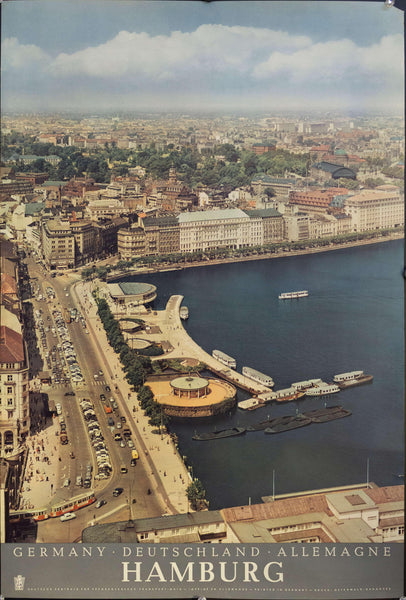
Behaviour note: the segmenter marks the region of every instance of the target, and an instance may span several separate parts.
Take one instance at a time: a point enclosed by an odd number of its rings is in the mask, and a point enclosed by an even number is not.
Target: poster
[[[5,598],[344,598],[397,598],[403,595],[403,309],[402,305],[404,124],[403,12],[397,2],[211,2],[6,0],[2,5],[2,237],[4,348],[17,325],[12,313],[12,269],[7,240],[20,252],[20,284],[27,286],[24,339],[30,358],[30,423],[19,409],[15,374],[8,359],[2,360],[2,419],[2,466],[17,474],[2,484],[1,508],[8,523],[2,548],[2,593]],[[144,412],[149,399],[144,383],[164,410]],[[115,352],[122,339],[111,331],[119,322],[127,350]],[[139,366],[133,351],[161,367]],[[207,221],[228,218],[221,234]],[[363,221],[365,205],[376,202],[380,206]]]

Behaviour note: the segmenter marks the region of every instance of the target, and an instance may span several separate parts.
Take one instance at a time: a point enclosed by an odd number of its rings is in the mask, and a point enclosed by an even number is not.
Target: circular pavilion
[[[209,380],[199,377],[185,376],[187,377],[179,377],[175,379],[170,382],[170,386],[172,387],[174,394],[180,398],[184,397],[191,398],[199,398],[204,397],[208,394],[209,390]]]

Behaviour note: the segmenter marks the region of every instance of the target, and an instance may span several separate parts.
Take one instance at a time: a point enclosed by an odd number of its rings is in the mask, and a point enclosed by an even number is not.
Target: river
[[[374,376],[373,384],[357,387],[324,398],[308,398],[280,405],[270,405],[248,413],[236,408],[231,414],[216,418],[171,422],[171,429],[178,434],[181,453],[203,484],[212,509],[261,502],[261,496],[365,482],[368,478],[379,485],[394,485],[404,481],[397,476],[403,473],[403,405],[404,359],[403,334],[403,240],[307,255],[194,268],[133,277],[129,279],[154,283],[159,288],[155,308],[164,308],[171,294],[182,294],[190,315],[185,327],[193,339],[209,352],[217,348],[236,358],[238,371],[246,364],[273,377],[276,389],[287,387],[295,381],[318,377],[330,382],[334,374],[359,369]],[[323,407],[326,401],[328,405],[340,404],[353,412],[347,418],[272,435],[256,432],[233,438],[208,442],[191,441],[193,433],[253,423],[265,418]],[[309,297],[294,301],[278,301],[279,292],[309,289]],[[239,400],[248,395],[238,392]]]

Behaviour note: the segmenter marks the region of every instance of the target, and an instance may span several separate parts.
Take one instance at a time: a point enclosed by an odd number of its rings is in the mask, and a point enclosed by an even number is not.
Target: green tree
[[[206,493],[202,483],[199,479],[195,478],[189,485],[186,491],[187,497],[190,503],[193,510],[200,510],[207,507],[207,502],[205,498]]]

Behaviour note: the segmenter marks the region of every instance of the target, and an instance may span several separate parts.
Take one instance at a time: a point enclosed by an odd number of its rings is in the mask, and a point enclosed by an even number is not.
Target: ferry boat
[[[318,396],[331,394],[336,393],[340,391],[340,387],[336,384],[321,382],[321,383],[312,387],[306,389],[304,392],[307,396]]]
[[[226,366],[231,368],[234,369],[236,368],[236,360],[228,355],[224,353],[219,350],[213,350],[212,352],[212,356],[220,362]]]
[[[304,392],[296,389],[292,387],[287,388],[275,391],[269,396],[269,401],[283,402],[296,400],[304,396]]]
[[[184,306],[180,308],[180,318],[183,320],[187,320],[189,317],[189,312],[188,307]]]
[[[370,375],[365,375],[363,371],[354,371],[350,372],[338,374],[334,376],[333,381],[338,384],[341,389],[345,389],[345,388],[364,384],[372,382],[374,376]]]
[[[264,385],[268,387],[273,387],[274,383],[273,379],[269,376],[258,371],[252,368],[243,365],[242,372],[243,375],[260,384]]]
[[[255,410],[265,405],[265,403],[263,400],[256,398],[249,398],[249,399],[238,402],[238,409],[250,411]]]
[[[317,378],[318,379],[311,379],[293,383],[290,386],[298,390],[304,390],[313,386],[319,385],[319,384],[323,383],[321,379]]]
[[[284,292],[279,295],[279,299],[283,300],[288,299],[296,299],[300,298],[307,297],[309,294],[307,290],[301,290],[303,291]]]
[[[206,441],[216,439],[221,439],[229,437],[232,437],[244,434],[246,431],[246,429],[242,427],[236,427],[227,429],[211,432],[193,435],[192,438],[193,440],[202,441]]]

